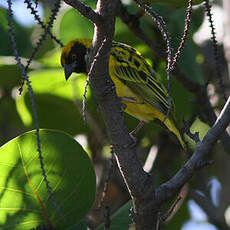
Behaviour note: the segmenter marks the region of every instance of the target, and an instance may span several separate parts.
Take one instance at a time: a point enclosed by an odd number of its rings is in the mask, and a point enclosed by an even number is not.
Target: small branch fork
[[[210,164],[207,158],[208,154],[212,147],[228,126],[230,122],[230,98],[226,103],[224,108],[213,126],[208,132],[201,142],[197,141],[195,152],[182,168],[168,181],[157,188],[155,187],[153,177],[144,171],[138,158],[137,159],[136,149],[133,144],[133,140],[130,136],[124,118],[120,102],[116,95],[115,88],[109,77],[108,62],[111,44],[113,39],[116,12],[119,5],[119,0],[98,0],[97,7],[95,11],[77,0],[63,0],[68,4],[72,6],[76,9],[84,16],[95,24],[95,30],[94,34],[93,47],[91,51],[89,60],[93,60],[89,64],[90,68],[89,77],[89,82],[96,97],[106,124],[108,133],[114,146],[115,154],[116,159],[122,175],[124,179],[133,202],[133,210],[131,215],[135,224],[136,229],[156,229],[159,217],[159,210],[161,206],[166,200],[170,199],[177,194],[184,185],[189,181],[196,171]]]

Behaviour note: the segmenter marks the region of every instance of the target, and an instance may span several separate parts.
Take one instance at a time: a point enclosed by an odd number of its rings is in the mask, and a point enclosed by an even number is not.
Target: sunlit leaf
[[[61,40],[64,44],[68,43],[71,40],[77,38],[92,38],[93,36],[93,24],[87,19],[81,16],[75,9],[71,8],[72,9],[67,10],[62,16],[60,20],[59,29],[59,36]]]
[[[190,131],[193,133],[197,132],[199,133],[199,137],[201,141],[203,138],[206,134],[210,128],[207,124],[203,122],[198,118],[197,118],[193,123],[190,128]],[[187,140],[194,149],[195,145],[195,144],[193,140],[190,139],[192,138],[187,138]]]
[[[11,88],[20,84],[22,78],[22,74],[20,70],[18,65],[16,64],[15,57],[11,56],[0,56],[0,77],[1,75],[0,82],[0,87],[4,87]],[[38,68],[40,66],[38,62],[33,61],[30,66],[30,68],[29,70]],[[20,58],[22,62],[22,64],[26,65],[26,59],[24,58]]]
[[[61,216],[49,197],[41,171],[40,161],[38,157],[36,136],[34,131],[29,132],[15,138],[0,148],[0,170],[1,174],[0,181],[0,228],[10,230],[27,230],[43,224],[47,225],[47,219],[58,230],[62,230],[75,225],[84,217],[92,205],[95,198],[95,173],[91,162],[87,154],[77,142],[68,135],[60,131],[48,130],[40,130],[41,146],[44,166],[49,184],[52,189],[53,195],[61,210],[64,220]]]
[[[63,70],[62,68],[53,69],[34,71],[29,73],[30,78],[33,89],[37,110],[38,114],[38,118],[40,126],[44,128],[50,128],[59,129],[67,132],[73,135],[85,132],[86,128],[83,121],[82,115],[80,110],[82,106],[81,102],[84,91],[85,78],[81,75],[74,78],[74,77],[68,81],[65,80]],[[24,91],[22,96],[17,96],[16,100],[17,110],[23,122],[27,127],[31,127],[33,120],[31,104],[28,91],[25,86]],[[88,88],[87,96],[89,99],[90,95],[90,91]],[[74,104],[74,100],[78,100],[78,105]]]
[[[62,97],[68,99],[73,99],[73,96],[77,96],[79,99],[83,97],[82,96],[84,92],[84,88],[86,77],[78,74],[75,79],[72,75],[70,80],[66,81],[64,76],[64,72],[63,68],[54,68],[56,69],[39,70],[30,72],[29,74],[33,89],[34,93],[48,93],[53,95]],[[90,90],[87,91],[87,96],[90,96]],[[74,81],[74,82],[72,86],[72,81]],[[26,88],[25,86],[25,90],[27,90]]]
[[[61,67],[60,59],[61,55],[61,50],[59,47],[58,49],[54,49],[46,53],[39,61],[46,67]]]

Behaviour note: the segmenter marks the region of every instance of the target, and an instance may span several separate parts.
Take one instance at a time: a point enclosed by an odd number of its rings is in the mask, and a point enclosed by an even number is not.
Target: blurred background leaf
[[[15,28],[15,35],[17,42],[18,49],[21,56],[28,56],[31,50],[32,46],[30,38],[31,30],[30,28],[26,28],[17,23],[15,20],[13,21]],[[10,42],[8,30],[9,30],[7,16],[7,10],[1,7],[0,8],[0,22],[1,20],[0,27],[0,35],[1,33],[0,40],[0,44],[5,44],[0,46],[0,55],[5,55],[9,56],[13,55],[13,51]]]

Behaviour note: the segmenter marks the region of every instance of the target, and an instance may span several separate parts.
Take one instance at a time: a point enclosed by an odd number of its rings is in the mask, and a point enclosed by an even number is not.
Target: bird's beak
[[[71,75],[73,71],[73,67],[72,64],[64,64],[64,68],[65,78],[67,81],[68,79]]]

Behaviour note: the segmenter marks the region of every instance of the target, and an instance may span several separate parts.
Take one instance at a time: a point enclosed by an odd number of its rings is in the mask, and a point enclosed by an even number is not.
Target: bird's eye
[[[73,61],[77,59],[77,55],[76,54],[72,54],[72,59]]]

